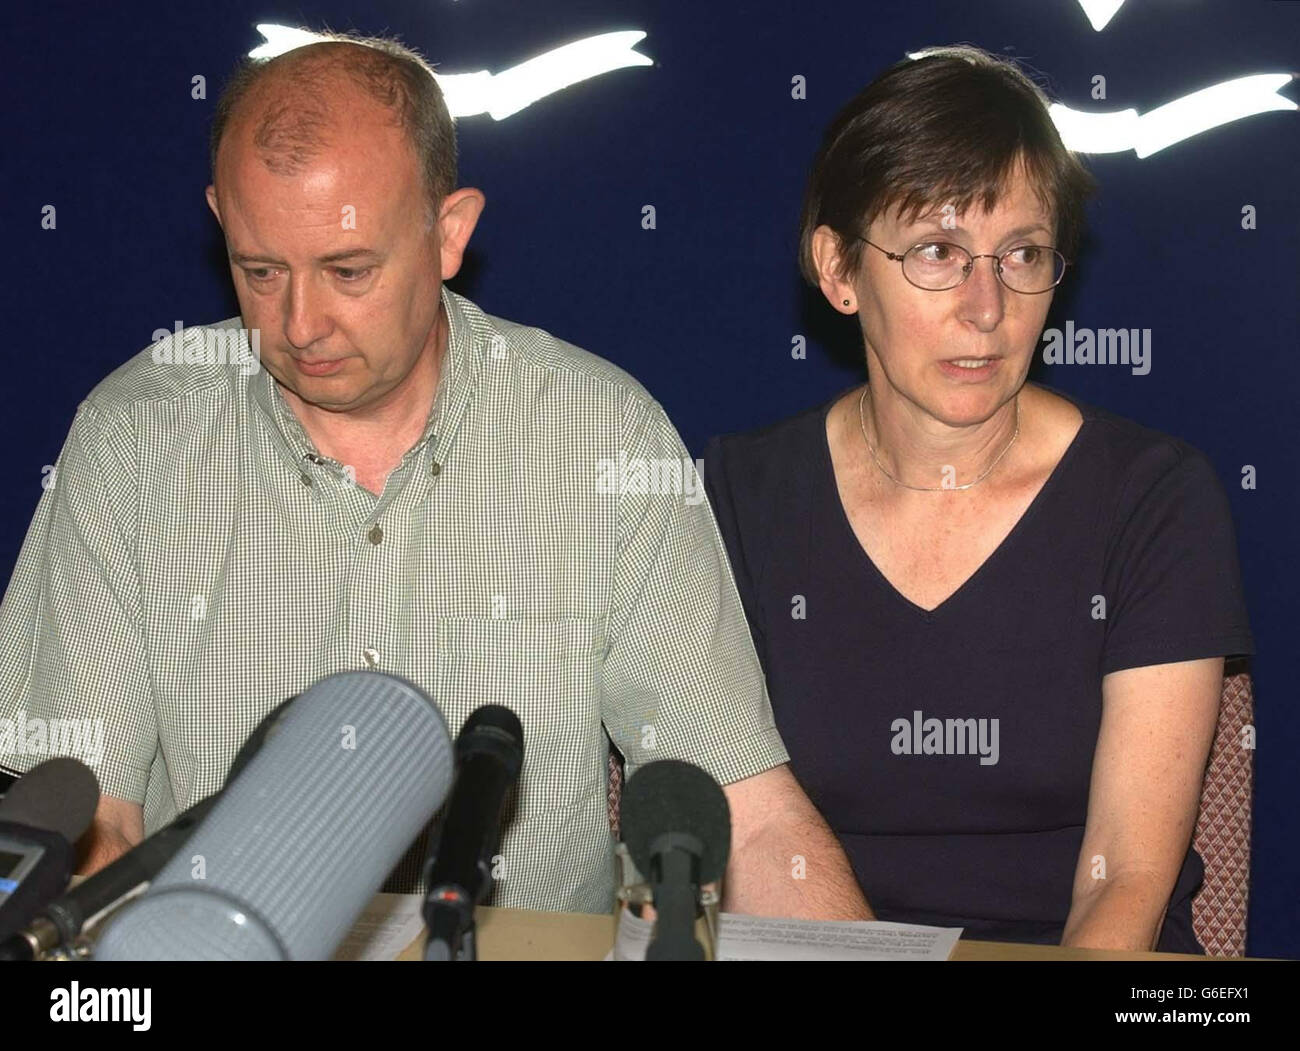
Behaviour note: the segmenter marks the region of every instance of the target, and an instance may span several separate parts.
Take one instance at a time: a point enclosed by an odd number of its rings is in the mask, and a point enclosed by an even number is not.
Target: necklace
[[[897,485],[916,491],[960,491],[970,489],[986,478],[1006,454],[1017,439],[1020,429],[1020,421],[1018,392],[1015,399],[1016,423],[1014,432],[1009,442],[983,472],[973,480],[962,485],[928,487],[911,485],[902,481],[889,472],[878,457],[867,433],[865,425],[864,408],[865,399],[871,388],[866,384],[859,400],[859,415],[861,430],[872,460],[884,475]]]

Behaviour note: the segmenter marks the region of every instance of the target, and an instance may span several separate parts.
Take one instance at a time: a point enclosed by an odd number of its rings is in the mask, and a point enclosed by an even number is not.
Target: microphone
[[[99,798],[99,784],[88,766],[71,757],[56,757],[41,763],[19,778],[0,802],[0,941],[19,931],[44,904],[65,890],[75,863],[75,844],[92,822]]]
[[[72,951],[76,940],[89,920],[125,897],[140,884],[151,881],[173,856],[211,809],[220,795],[219,791],[190,807],[166,826],[147,837],[103,868],[38,911],[22,930],[0,941],[0,961],[31,961],[58,950]],[[296,695],[282,702],[262,720],[237,753],[228,772],[225,784],[230,785],[263,744],[291,703],[297,699]]]
[[[459,771],[446,814],[431,844],[424,871],[426,895],[423,913],[429,933],[424,956],[426,960],[475,960],[474,908],[485,900],[493,885],[492,862],[499,840],[503,809],[507,794],[518,778],[523,758],[523,730],[516,713],[501,705],[486,705],[473,712],[463,726],[455,747]]]
[[[445,800],[453,773],[452,745],[440,712],[418,688],[401,678],[373,671],[337,673],[314,685],[288,708],[260,749],[225,790],[176,857],[167,863],[147,891],[109,919],[94,956],[106,960],[209,960],[328,959],[401,856]]]
[[[712,777],[695,765],[677,760],[663,760],[650,763],[636,771],[625,784],[621,805],[622,835],[633,863],[651,885],[656,918],[654,934],[646,952],[646,960],[705,960],[705,950],[693,935],[702,886],[721,880],[729,857],[731,826],[726,796]]]
[[[71,951],[83,928],[89,920],[124,897],[141,884],[150,881],[172,857],[219,798],[220,793],[214,793],[185,811],[170,823],[127,851],[105,867],[39,910],[23,929],[0,941],[0,961],[31,961],[61,949]]]

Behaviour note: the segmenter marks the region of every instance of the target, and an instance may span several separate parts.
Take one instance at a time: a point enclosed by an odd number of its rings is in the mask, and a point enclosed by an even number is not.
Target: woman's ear
[[[852,281],[843,275],[843,261],[839,236],[828,226],[823,225],[816,227],[811,240],[811,253],[820,289],[834,309],[843,314],[855,314],[858,308],[856,289]]]

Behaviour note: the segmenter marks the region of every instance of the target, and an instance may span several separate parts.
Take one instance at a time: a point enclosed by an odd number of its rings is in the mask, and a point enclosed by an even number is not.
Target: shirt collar
[[[448,322],[447,347],[442,363],[436,395],[422,436],[404,455],[403,462],[414,453],[432,461],[440,452],[444,458],[477,384],[478,370],[483,357],[482,338],[467,314],[469,301],[453,292],[444,284],[441,288],[441,301]],[[285,399],[279,385],[266,369],[262,367],[250,380],[248,389],[261,414],[270,423],[277,450],[296,470],[302,471],[311,456],[318,456],[318,451]]]

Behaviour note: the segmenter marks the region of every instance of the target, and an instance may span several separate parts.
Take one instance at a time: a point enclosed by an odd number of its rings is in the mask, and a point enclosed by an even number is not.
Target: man
[[[455,187],[455,132],[427,65],[394,43],[335,38],[239,70],[217,106],[208,202],[224,231],[242,318],[172,336],[116,370],[80,407],[51,488],[43,495],[0,614],[0,715],[101,718],[106,730],[89,870],[97,869],[221,785],[237,747],[275,703],[335,671],[371,667],[413,680],[439,704],[453,733],[478,704],[503,700],[520,714],[527,740],[517,805],[502,840],[497,905],[589,911],[609,909],[614,875],[605,805],[606,731],[633,768],[660,757],[693,760],[725,785],[735,826],[724,908],[761,914],[845,918],[870,916],[840,847],[791,775],[708,504],[638,485],[598,486],[600,464],[691,462],[661,407],[621,369],[544,333],[490,317],[440,283],[456,274],[485,200],[479,190]],[[390,877],[390,890],[419,891],[419,843]],[[11,770],[33,765],[25,755],[0,756]],[[213,348],[236,345],[238,368]]]

